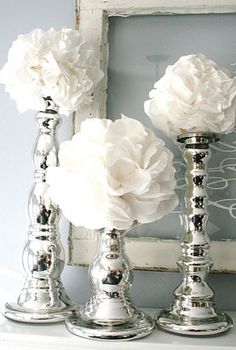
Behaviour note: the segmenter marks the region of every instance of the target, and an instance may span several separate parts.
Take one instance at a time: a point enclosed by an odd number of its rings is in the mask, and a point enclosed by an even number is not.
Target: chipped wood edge
[[[190,14],[223,13],[231,13],[236,11],[236,7],[235,0],[165,0],[135,0],[131,1],[123,0],[80,0],[78,3],[78,9],[87,10],[95,10],[99,9],[107,12],[108,16],[126,16],[135,15],[176,14]]]

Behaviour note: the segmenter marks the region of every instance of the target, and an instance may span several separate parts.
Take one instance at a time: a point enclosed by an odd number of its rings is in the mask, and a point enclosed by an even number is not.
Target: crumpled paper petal
[[[44,98],[49,96],[59,108],[59,112],[67,115],[72,112],[78,110],[82,104],[86,104],[91,102],[93,89],[103,77],[103,73],[100,69],[100,63],[96,56],[95,52],[88,44],[83,41],[79,32],[68,28],[62,28],[59,32],[52,28],[47,31],[36,29],[31,32],[24,35],[19,35],[17,39],[13,42],[8,54],[8,61],[3,67],[0,72],[0,82],[5,84],[5,89],[15,101],[19,112],[24,112],[30,109],[39,110],[44,110],[46,106]]]
[[[233,131],[235,125],[236,111],[236,78],[231,78],[230,73],[226,70],[218,67],[216,63],[208,59],[202,54],[195,54],[191,55],[183,56],[174,64],[167,67],[165,74],[161,79],[154,84],[154,89],[150,91],[149,95],[150,99],[144,103],[144,110],[156,127],[161,130],[168,136],[173,138],[184,133],[193,132],[200,132],[229,133]]]
[[[47,178],[49,186],[49,194],[55,202],[59,205],[67,219],[77,226],[82,226],[92,229],[99,229],[105,227],[113,229],[127,230],[135,223],[146,223],[159,219],[174,209],[178,203],[177,197],[175,193],[175,171],[172,163],[173,155],[165,146],[163,141],[157,138],[151,130],[147,129],[138,121],[131,118],[124,117],[114,122],[106,119],[88,119],[82,122],[80,132],[73,136],[72,140],[61,144],[59,154],[60,166],[49,168]]]

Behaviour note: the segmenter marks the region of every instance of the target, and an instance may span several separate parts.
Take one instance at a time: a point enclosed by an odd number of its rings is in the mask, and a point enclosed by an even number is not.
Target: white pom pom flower
[[[151,130],[146,129],[139,121],[124,117],[114,122],[106,119],[88,119],[82,122],[80,132],[73,137],[71,141],[67,141],[61,144],[59,154],[60,166],[48,169],[47,181],[49,185],[49,194],[55,202],[59,205],[67,219],[77,226],[82,226],[92,229],[105,228],[127,230],[135,223],[147,223],[159,219],[175,208],[178,202],[175,192],[175,172],[172,162],[172,154],[165,146],[163,141],[157,138]]]
[[[18,36],[9,51],[8,60],[0,72],[0,82],[5,85],[6,90],[15,101],[20,112],[24,112],[30,109],[39,110],[44,110],[46,106],[44,98],[50,97],[59,108],[59,112],[63,114],[68,114],[80,108],[81,104],[90,102],[93,89],[104,76],[100,69],[100,64],[96,57],[94,50],[83,41],[78,31],[67,28],[57,31],[52,28],[47,31],[36,29],[27,34]]]
[[[169,136],[174,138],[178,135],[190,132],[200,132],[231,133],[235,125],[236,107],[236,79],[230,77],[230,73],[224,69],[218,67],[216,63],[206,57],[202,54],[194,54],[181,57],[175,64],[167,67],[165,74],[161,79],[154,84],[154,89],[149,92],[150,100],[146,101],[144,105],[145,112],[150,118],[155,126]]]

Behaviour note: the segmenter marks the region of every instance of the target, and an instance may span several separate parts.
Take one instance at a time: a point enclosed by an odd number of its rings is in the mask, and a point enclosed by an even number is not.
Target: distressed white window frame
[[[105,76],[94,92],[94,96],[92,104],[83,108],[74,118],[74,132],[78,132],[81,121],[89,116],[94,117],[106,117],[107,83],[108,55],[108,18],[114,16],[120,16],[169,14],[199,14],[222,13],[236,13],[236,0],[121,0],[77,0],[76,9],[77,29],[79,29],[84,39],[93,45],[101,62],[101,68],[105,72]],[[179,240],[166,240],[155,238],[139,237],[139,238],[126,238],[126,248],[132,264],[135,269],[146,270],[173,271],[177,271],[176,261],[180,254]],[[88,230],[83,228],[77,228],[71,225],[69,237],[69,264],[84,266],[88,265],[96,253],[97,241],[97,233]],[[222,272],[236,272],[236,240],[212,241],[211,255],[214,261],[213,271]]]

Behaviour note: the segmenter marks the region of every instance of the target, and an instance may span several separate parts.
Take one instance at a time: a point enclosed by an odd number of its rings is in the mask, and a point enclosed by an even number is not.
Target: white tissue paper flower
[[[15,100],[19,111],[24,112],[29,109],[44,110],[46,106],[44,98],[49,96],[59,108],[59,112],[63,114],[68,114],[78,109],[82,103],[89,103],[91,99],[92,90],[102,78],[103,74],[100,69],[100,65],[95,55],[95,51],[83,41],[78,31],[67,28],[57,31],[52,28],[47,31],[36,29],[29,33],[24,35],[19,35],[10,49],[8,55],[8,61],[4,66],[0,72],[0,82],[5,84],[6,91],[10,94],[11,98]]]
[[[135,223],[147,223],[159,219],[175,208],[178,202],[175,192],[175,172],[172,162],[173,155],[165,146],[163,141],[157,138],[151,130],[146,129],[139,121],[124,117],[114,122],[106,119],[88,119],[82,122],[80,132],[73,136],[72,140],[61,144],[59,154],[60,167],[53,167],[48,170],[47,181],[49,185],[49,194],[55,202],[59,205],[67,219],[77,226],[83,226],[90,229],[113,228],[127,230]]]
[[[194,54],[181,57],[175,64],[167,67],[165,74],[160,80],[155,83],[154,88],[149,94],[150,100],[146,101],[144,105],[145,112],[150,118],[155,126],[171,137],[175,137],[184,133],[193,132],[204,132],[227,133],[231,132],[235,126],[236,106],[236,78],[231,78],[229,72],[224,69],[218,67],[216,63],[208,59],[202,54]]]

